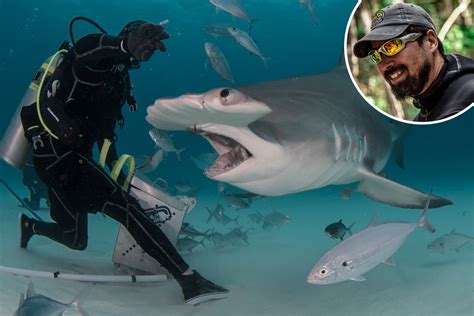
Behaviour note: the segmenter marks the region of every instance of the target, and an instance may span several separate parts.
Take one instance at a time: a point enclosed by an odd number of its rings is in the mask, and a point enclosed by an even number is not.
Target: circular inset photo
[[[403,3],[395,0],[385,0],[377,1],[361,0],[355,9],[348,23],[346,34],[346,54],[349,71],[356,87],[369,104],[382,113],[396,120],[416,124],[429,124],[442,122],[456,117],[469,110],[474,104],[474,29],[473,25],[474,9],[469,0],[427,2],[423,0],[415,0]]]

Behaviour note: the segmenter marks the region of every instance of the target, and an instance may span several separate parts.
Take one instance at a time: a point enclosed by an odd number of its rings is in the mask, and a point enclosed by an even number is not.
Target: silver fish
[[[206,247],[204,243],[205,238],[200,241],[199,242],[191,238],[187,237],[183,238],[178,239],[177,244],[177,249],[180,251],[187,251],[192,252],[192,251],[196,246],[201,245],[205,248],[207,248]]]
[[[259,224],[263,219],[263,215],[258,211],[255,212],[257,213],[248,214],[248,219],[249,217],[250,221],[254,222],[255,224]]]
[[[177,182],[176,180],[175,186],[176,190],[183,194],[192,195],[196,193],[199,189],[199,187],[194,186],[185,181],[178,180]]]
[[[194,228],[191,224],[184,222],[179,233],[182,234],[192,237],[201,237],[208,238],[210,230],[212,229],[210,229],[204,232],[201,232]]]
[[[279,227],[282,225],[287,224],[291,222],[291,218],[288,216],[280,212],[274,211],[273,212],[268,214],[264,216],[262,228],[265,229],[271,228],[276,226]]]
[[[235,27],[229,27],[229,32],[236,41],[243,47],[251,53],[261,58],[266,68],[268,68],[268,66],[267,61],[269,59],[263,56],[254,40],[251,38],[249,34],[242,30]]]
[[[145,162],[137,166],[135,170],[140,172],[143,173],[150,173],[154,171],[162,161],[164,156],[165,151],[162,149],[158,149],[151,157],[147,156],[144,156],[144,158]]]
[[[459,249],[471,242],[474,238],[463,234],[456,233],[455,229],[453,229],[450,234],[446,234],[432,241],[427,247],[428,250],[435,252],[439,252],[444,253],[445,251],[454,250],[459,253]]]
[[[209,214],[208,218],[206,222],[207,223],[209,223],[212,218],[216,218],[214,219],[218,222],[220,222],[224,214],[224,208],[221,204],[217,204],[217,205],[214,210],[215,211],[211,211],[207,206],[206,208]]]
[[[208,42],[204,44],[206,55],[213,68],[223,79],[233,83],[235,82],[234,78],[229,65],[226,58],[222,52],[215,44]]]
[[[229,13],[230,14],[235,17],[247,20],[250,24],[251,23],[255,20],[250,17],[245,8],[242,4],[240,0],[209,0],[211,4],[213,4],[216,8],[216,12],[219,12],[219,10],[222,10]]]
[[[46,296],[40,294],[36,294],[33,283],[30,281],[27,291],[26,298],[25,300],[23,292],[20,297],[19,306],[12,316],[41,316],[62,315],[66,311],[74,311],[80,315],[84,316],[88,315],[82,308],[80,305],[80,297],[84,295],[84,291],[74,299],[71,303],[67,304],[54,300]]]
[[[226,184],[222,182],[218,182],[217,185],[218,190],[221,194],[222,193],[225,191],[226,185]],[[212,162],[211,163],[212,165]]]
[[[149,130],[149,134],[151,138],[155,143],[157,147],[161,147],[165,152],[175,152],[177,156],[178,160],[181,160],[180,155],[181,152],[185,150],[185,148],[181,149],[178,150],[175,145],[173,141],[166,131],[161,131],[156,128],[154,128]]]
[[[237,209],[245,209],[250,207],[248,206],[250,206],[248,202],[240,198],[230,195],[225,194],[224,197],[229,207]]]
[[[231,37],[231,35],[228,30],[229,26],[230,28],[232,26],[228,24],[210,24],[212,25],[207,25],[203,27],[203,31],[211,35],[218,37]]]
[[[346,200],[350,199],[354,190],[349,188],[348,188],[341,190],[339,193],[339,197],[344,200]]]
[[[428,198],[422,215],[418,221],[414,223],[400,222],[393,222],[376,225],[376,213],[373,217],[367,228],[353,235],[340,243],[325,254],[313,267],[307,277],[307,282],[313,284],[329,284],[336,283],[348,280],[359,281],[364,281],[365,279],[362,275],[382,263],[393,266],[392,256],[404,243],[410,234],[418,227],[422,227],[431,232],[436,231],[428,222],[427,215],[430,202],[430,198]]]
[[[311,1],[312,0],[299,0],[300,5],[305,5],[308,9],[310,13],[312,19],[314,23],[317,23],[316,17],[314,11],[314,7]]]

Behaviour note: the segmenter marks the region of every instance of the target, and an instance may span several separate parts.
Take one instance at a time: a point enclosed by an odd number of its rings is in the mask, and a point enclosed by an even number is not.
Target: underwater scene
[[[430,125],[410,125],[389,120],[365,102],[354,87],[345,66],[344,45],[347,24],[358,2],[345,0],[173,0],[97,1],[87,0],[0,0],[0,23],[4,31],[0,47],[1,94],[2,100],[0,159],[0,315],[444,315],[474,315],[474,142],[474,114],[472,109],[446,122]],[[122,109],[123,120],[115,127],[118,165],[123,166],[120,176],[112,171],[109,179],[125,180],[123,195],[129,194],[139,204],[147,218],[128,234],[126,227],[136,213],[129,213],[121,226],[104,206],[86,217],[86,243],[73,249],[40,235],[33,227],[25,242],[24,214],[32,219],[51,222],[50,206],[62,201],[36,176],[30,159],[20,162],[32,150],[15,144],[11,136],[25,92],[34,103],[37,95],[29,90],[42,88],[41,73],[63,42],[101,31],[93,23],[115,37],[129,21],[144,20],[163,27],[170,37],[162,41],[166,50],[158,44],[152,57],[129,70],[132,91]],[[152,250],[149,256],[140,246],[149,247],[156,231],[162,231],[189,267],[203,276],[207,288],[218,289],[216,299],[189,304],[183,279],[160,266]],[[100,181],[86,190],[73,192],[78,203],[102,189]],[[103,157],[95,146],[93,155],[98,167]],[[65,170],[74,170],[78,166],[65,164]],[[151,222],[161,230],[145,227]],[[35,146],[49,145],[39,139]],[[86,17],[71,24],[73,17]]]

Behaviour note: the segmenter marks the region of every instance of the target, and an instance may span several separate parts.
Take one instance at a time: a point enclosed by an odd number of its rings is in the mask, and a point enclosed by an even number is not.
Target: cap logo
[[[383,21],[384,17],[385,14],[383,10],[379,10],[375,12],[371,26],[371,30],[372,29],[377,25]]]

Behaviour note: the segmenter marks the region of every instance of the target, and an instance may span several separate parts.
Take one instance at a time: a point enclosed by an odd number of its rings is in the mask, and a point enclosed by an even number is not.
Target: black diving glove
[[[163,30],[163,26],[149,23],[145,23],[136,30],[130,34],[127,40],[127,45],[129,53],[139,61],[146,61],[150,59],[156,49],[158,49],[163,52],[167,50],[162,42],[162,40],[169,38],[169,34]]]

